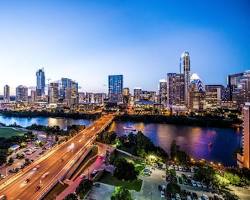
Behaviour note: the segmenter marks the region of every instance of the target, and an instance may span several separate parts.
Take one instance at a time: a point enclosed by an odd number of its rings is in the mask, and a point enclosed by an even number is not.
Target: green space
[[[121,186],[129,190],[131,190],[140,191],[141,189],[142,184],[142,180],[138,179],[131,181],[126,181],[120,180],[113,176],[109,173],[108,172],[104,172],[103,176],[101,177],[100,182],[111,185],[117,186]]]
[[[9,138],[13,136],[23,136],[25,132],[26,131],[23,131],[19,129],[8,127],[1,127],[0,130],[0,137],[7,138]]]

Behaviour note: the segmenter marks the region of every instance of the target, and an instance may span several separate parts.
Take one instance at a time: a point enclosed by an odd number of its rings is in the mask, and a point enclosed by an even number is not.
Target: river
[[[228,166],[235,166],[236,162],[233,158],[233,154],[235,150],[241,146],[241,139],[242,135],[241,131],[237,131],[233,129],[221,128],[204,127],[188,126],[184,126],[168,124],[151,123],[119,122],[115,122],[111,125],[110,129],[116,132],[121,135],[125,133],[124,127],[133,126],[136,130],[141,131],[148,137],[152,140],[153,143],[161,147],[168,152],[171,144],[174,138],[179,146],[193,157],[197,159],[201,159],[203,158],[207,160],[212,161],[220,162]],[[60,118],[44,117],[25,118],[19,117],[7,117],[0,115],[0,122],[8,125],[15,123],[24,127],[29,126],[34,123],[42,125],[50,126],[54,126],[56,125],[63,129],[70,125],[76,124],[81,125],[89,125],[93,122],[91,120],[79,119]]]

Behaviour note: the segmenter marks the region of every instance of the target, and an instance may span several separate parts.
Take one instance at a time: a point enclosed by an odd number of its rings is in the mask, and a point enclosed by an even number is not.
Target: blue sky
[[[55,1],[51,0],[24,1],[0,0],[0,94],[4,84],[9,84],[13,90],[19,84],[30,86],[35,86],[35,72],[40,67],[45,67],[46,77],[57,81],[62,77],[67,77],[78,81],[83,91],[107,91],[107,78],[109,74],[124,74],[124,85],[133,88],[138,86],[149,90],[156,90],[159,79],[165,78],[167,72],[179,72],[179,57],[183,51],[189,50],[191,58],[191,71],[199,74],[204,83],[211,84],[225,84],[227,74],[244,71],[250,68],[250,0],[223,0],[219,1],[181,0],[80,0]]]

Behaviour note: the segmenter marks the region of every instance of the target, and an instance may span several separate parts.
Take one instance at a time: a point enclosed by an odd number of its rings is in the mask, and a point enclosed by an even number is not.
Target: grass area
[[[9,127],[1,127],[0,130],[0,137],[7,138],[9,138],[13,136],[20,136],[24,135],[25,131],[24,131],[17,129]]]
[[[129,181],[124,181],[120,180],[113,176],[109,173],[108,172],[104,172],[104,173],[99,181],[100,182],[111,185],[118,186],[122,186],[128,189],[128,190],[132,190],[139,191],[141,190],[142,182],[142,180],[138,179],[139,180]]]
[[[54,188],[42,199],[47,200],[54,200],[60,193],[66,189],[68,185],[65,184],[63,185],[59,183],[57,184],[56,184]]]
[[[134,165],[137,171],[139,171],[139,173],[142,173],[143,170],[146,166],[145,162],[141,161],[143,160],[134,159],[134,158],[127,155],[126,154],[118,153],[117,156],[117,158],[125,158],[128,162],[132,162]]]

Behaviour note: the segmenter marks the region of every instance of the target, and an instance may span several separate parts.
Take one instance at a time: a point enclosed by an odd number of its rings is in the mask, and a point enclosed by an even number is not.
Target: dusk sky
[[[156,90],[159,79],[166,78],[167,73],[179,71],[179,59],[182,52],[186,50],[190,52],[191,62],[191,71],[197,73],[205,84],[226,84],[227,74],[250,70],[250,0],[216,0],[212,1],[190,0],[181,1],[175,0],[76,0],[61,1],[45,0],[38,1],[0,0],[0,93],[2,94],[3,86],[8,83],[12,89],[12,94],[17,85],[35,86],[35,71],[43,66],[47,77],[54,81],[64,77],[78,81],[82,91],[90,91],[94,92],[107,91],[107,80],[109,74],[124,74],[124,86],[132,88],[139,87],[149,90]]]

